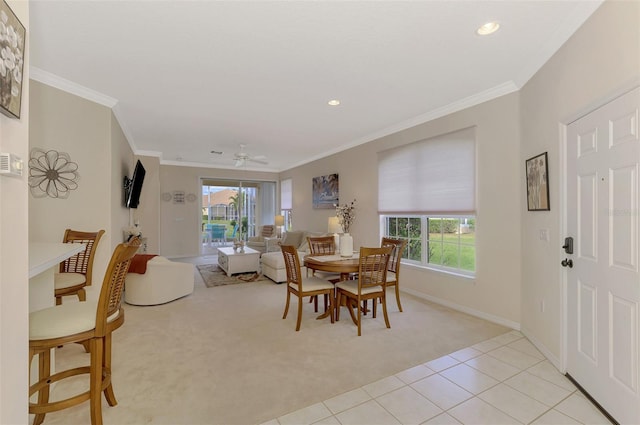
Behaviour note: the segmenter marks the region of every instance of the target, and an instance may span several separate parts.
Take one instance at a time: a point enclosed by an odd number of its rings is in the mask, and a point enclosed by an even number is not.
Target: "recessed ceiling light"
[[[340,101],[336,99],[335,99],[328,101],[328,105],[332,106],[336,106],[340,105]]]
[[[476,31],[478,35],[489,35],[495,33],[500,27],[499,23],[495,22],[488,22],[483,25],[479,27]]]

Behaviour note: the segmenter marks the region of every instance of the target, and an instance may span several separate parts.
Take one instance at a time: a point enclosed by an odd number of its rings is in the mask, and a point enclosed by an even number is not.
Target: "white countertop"
[[[70,257],[84,250],[85,244],[72,243],[36,242],[31,242],[29,245],[29,279],[56,265]]]

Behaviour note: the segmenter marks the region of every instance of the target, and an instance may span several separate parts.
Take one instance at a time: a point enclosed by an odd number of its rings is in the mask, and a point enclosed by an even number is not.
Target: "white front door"
[[[640,424],[639,361],[639,321],[640,285],[638,244],[639,232],[638,178],[640,153],[638,129],[640,102],[640,89],[635,89],[569,125],[567,132],[567,236],[574,237],[574,254],[565,256],[573,261],[573,268],[567,268],[567,372],[603,407],[620,423]]]

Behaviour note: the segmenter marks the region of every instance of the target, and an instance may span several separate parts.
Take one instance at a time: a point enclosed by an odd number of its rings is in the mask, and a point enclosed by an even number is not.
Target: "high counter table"
[[[31,312],[49,307],[55,305],[54,273],[59,263],[81,252],[85,249],[85,244],[67,243],[31,242],[29,245],[29,311]]]

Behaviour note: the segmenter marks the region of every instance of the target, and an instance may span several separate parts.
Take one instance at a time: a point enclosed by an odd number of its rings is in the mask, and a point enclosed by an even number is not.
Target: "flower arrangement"
[[[336,203],[336,215],[338,219],[344,233],[349,233],[351,225],[352,225],[355,218],[355,208],[356,198],[349,204],[345,204],[341,205]]]

